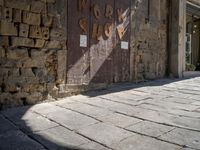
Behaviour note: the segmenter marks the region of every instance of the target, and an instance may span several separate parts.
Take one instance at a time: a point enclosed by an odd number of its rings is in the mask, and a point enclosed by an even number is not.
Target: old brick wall
[[[4,107],[36,103],[45,99],[51,95],[56,94],[57,90],[56,84],[57,85],[65,82],[66,46],[66,36],[67,30],[66,15],[67,17],[66,8],[66,0],[0,0],[0,110]]]
[[[133,80],[138,81],[142,81],[148,79],[154,79],[163,77],[166,75],[167,59],[167,22],[168,24],[167,17],[167,0],[136,0],[132,5],[132,23],[131,27],[132,27],[131,53],[133,57],[132,61],[133,67],[132,65],[133,73]]]

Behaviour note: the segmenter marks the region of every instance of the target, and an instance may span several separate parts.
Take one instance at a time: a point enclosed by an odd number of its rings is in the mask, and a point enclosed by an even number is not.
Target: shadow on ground
[[[37,114],[29,112],[33,106],[25,106],[23,107],[15,108],[0,112],[0,150],[37,150],[51,149],[54,150],[85,150],[79,148],[80,146],[91,142],[89,138],[83,137],[78,137],[78,141],[75,141],[74,134],[76,133],[69,129],[66,134],[59,131],[55,129],[63,127],[55,122],[49,121],[45,116],[41,116]],[[139,84],[127,83],[112,85],[107,89],[95,91],[88,92],[83,94],[85,96],[94,97],[111,93],[115,93],[124,91],[129,90],[133,90],[137,88],[144,87],[160,86],[184,80],[191,79],[189,78],[185,78],[183,79],[173,79],[175,80],[167,79],[163,79],[155,81],[144,82]],[[68,134],[68,132],[73,135],[66,138],[63,136]],[[34,122],[35,126],[31,126],[30,117],[32,122]],[[51,130],[51,132],[46,133],[45,130]],[[78,145],[76,146],[69,146],[73,143],[72,145]],[[47,107],[43,109],[48,109]],[[77,135],[80,136],[82,135]]]

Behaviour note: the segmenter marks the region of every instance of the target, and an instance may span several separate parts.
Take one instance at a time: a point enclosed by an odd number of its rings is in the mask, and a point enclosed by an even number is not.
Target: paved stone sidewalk
[[[6,111],[0,112],[0,150],[42,150],[46,149],[53,150],[57,150],[64,149],[71,150],[75,149],[80,150],[165,150],[200,150],[200,77],[190,79],[178,80],[165,79],[139,84],[126,84],[116,85],[106,90],[91,92],[84,95],[80,95],[62,99],[56,102],[39,104],[31,107],[24,107],[12,109]]]

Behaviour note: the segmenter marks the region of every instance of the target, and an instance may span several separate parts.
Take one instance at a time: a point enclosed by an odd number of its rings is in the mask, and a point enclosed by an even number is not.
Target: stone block
[[[10,59],[17,60],[22,59],[29,58],[27,49],[16,49],[14,50],[8,50],[7,53],[7,58]]]
[[[8,72],[8,76],[19,77],[20,75],[20,73],[19,68],[9,68]]]
[[[3,67],[10,67],[8,68],[13,67],[22,67],[22,65],[20,61],[14,60],[10,60],[6,58],[1,58],[0,61],[0,66]]]
[[[44,70],[42,73],[41,71],[41,75],[38,75],[37,78],[38,78],[40,83],[54,83],[56,80],[56,75],[51,73],[50,75],[50,73],[46,74],[45,74]]]
[[[1,46],[7,48],[9,45],[9,40],[8,36],[0,36],[0,48]]]
[[[36,13],[32,13],[27,11],[23,11],[22,16],[23,23],[25,23],[31,25],[40,25],[41,23],[41,15]]]
[[[35,46],[35,48],[43,48],[45,43],[45,40],[40,39],[36,39]]]
[[[21,17],[22,14],[22,11],[19,9],[13,9],[13,22],[21,23],[22,19],[22,15]]]
[[[12,13],[12,8],[5,8],[4,6],[2,14],[2,19],[7,20],[5,21],[11,22],[12,21],[12,17],[13,11]]]
[[[65,41],[67,36],[66,35],[65,33],[66,31],[62,29],[54,28],[50,30],[50,39],[61,41]]]
[[[30,26],[30,32],[29,37],[34,38],[42,39],[42,30],[40,26]]]
[[[1,67],[0,76],[5,78],[6,76],[7,78],[9,70],[10,69],[6,68]]]
[[[45,27],[43,27],[42,30],[43,39],[48,40],[49,38],[49,28]]]
[[[5,56],[5,49],[1,47],[0,48],[0,58],[6,57]]]
[[[49,28],[37,26],[30,26],[30,33],[29,37],[34,38],[41,39],[45,39],[45,40],[49,39]]]
[[[5,92],[1,94],[0,95],[0,99],[1,109],[6,109],[11,107],[15,107],[23,104],[17,99],[16,98],[13,94]],[[1,146],[0,148],[1,150]],[[5,105],[2,105],[3,104]]]
[[[3,6],[4,4],[4,0],[0,0],[0,6]]]
[[[41,84],[38,78],[34,76],[32,77],[25,77],[27,85],[28,84]],[[24,85],[24,84],[23,83],[23,85]]]
[[[52,40],[54,41],[49,41],[47,44],[47,48],[50,49],[62,49],[62,45],[61,45],[60,41]]]
[[[42,18],[42,25],[47,27],[51,27],[53,22],[53,17],[48,15],[43,15]]]
[[[17,28],[14,23],[9,22],[5,21],[1,21],[0,23],[1,23],[0,27],[1,25],[0,31],[0,35],[16,36],[18,35],[18,33]]]
[[[29,31],[29,25],[25,24],[20,24],[19,27],[19,36],[26,37],[28,37]]]
[[[47,60],[47,57],[43,51],[36,49],[31,49],[31,58],[29,59],[25,59],[27,60],[23,61],[23,67],[28,68],[36,67],[39,68],[43,68],[45,67],[45,63],[44,65],[46,58]]]
[[[38,67],[42,68],[45,67],[44,60],[46,58],[40,57],[33,57],[35,58],[26,59],[21,63],[23,63],[23,67],[25,68]]]
[[[27,100],[28,104],[35,104],[40,101],[44,100],[44,98],[41,92],[33,92],[35,93],[31,93],[28,97]]]
[[[31,92],[45,92],[46,90],[46,86],[42,85],[44,84],[34,83],[25,83],[27,84],[23,84],[23,91],[26,92],[30,93]]]
[[[24,77],[35,77],[35,75],[32,70],[31,68],[22,68],[21,71],[21,75]]]
[[[67,58],[67,50],[62,50],[57,52],[58,60],[57,76],[57,82],[60,83],[65,83],[66,79],[66,74],[67,60],[66,62]]]
[[[5,0],[5,6],[10,8],[14,8],[18,9],[25,10],[29,11],[30,9],[30,5],[27,0]]]
[[[6,84],[5,91],[5,92],[14,93],[18,92],[18,88],[16,84]]]
[[[46,9],[45,3],[40,1],[32,1],[31,3],[31,7],[30,8],[31,12],[40,13],[44,13]]]
[[[12,37],[12,47],[34,47],[35,44],[33,39],[18,37]]]
[[[17,77],[11,76],[9,76],[5,82],[8,84],[12,84],[21,85],[25,84],[27,82],[25,78],[21,76]]]

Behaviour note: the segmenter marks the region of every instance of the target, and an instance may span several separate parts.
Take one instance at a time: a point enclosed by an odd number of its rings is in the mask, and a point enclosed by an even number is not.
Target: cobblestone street
[[[74,96],[62,99],[58,101],[39,104],[31,107],[27,106],[0,112],[0,150],[42,150],[46,149],[53,150],[59,149],[96,150],[183,150],[200,150],[200,77],[195,78],[179,80],[164,79],[137,84],[126,83],[126,84],[115,85],[105,90],[95,91],[87,93],[83,95]]]

